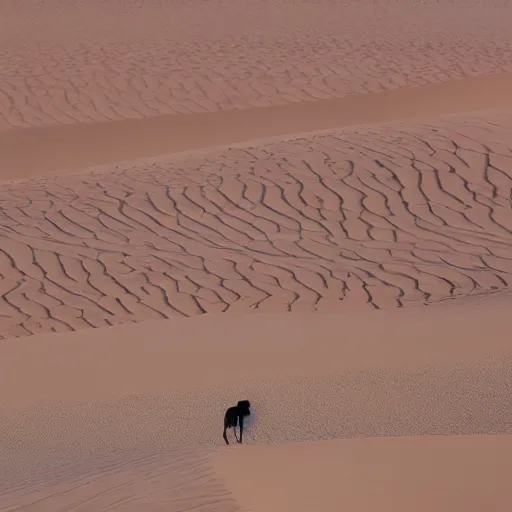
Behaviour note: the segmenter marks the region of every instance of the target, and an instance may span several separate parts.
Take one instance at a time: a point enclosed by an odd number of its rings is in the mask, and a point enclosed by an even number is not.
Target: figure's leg
[[[239,420],[240,432],[240,440],[237,439],[237,440],[240,444],[242,443],[243,431],[244,417],[242,416],[241,415]]]
[[[223,432],[223,437],[227,445],[229,445],[229,443],[226,432],[227,429],[225,425]]]

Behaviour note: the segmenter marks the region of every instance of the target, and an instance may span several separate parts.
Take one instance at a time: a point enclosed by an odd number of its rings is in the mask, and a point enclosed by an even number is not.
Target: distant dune
[[[0,21],[0,43],[2,50],[2,77],[0,81],[0,128],[42,126],[222,111],[343,97],[348,94],[364,94],[408,86],[420,86],[466,77],[512,71],[512,35],[510,31],[510,5],[507,1],[453,0],[425,3],[419,0],[308,0],[302,1],[280,0],[217,0],[184,2],[153,0],[118,0],[114,1],[2,0]]]
[[[384,0],[160,1],[2,0],[0,8],[0,512],[248,512],[320,510],[477,512],[509,510],[512,443],[512,358],[510,317],[512,260],[512,7],[508,2]],[[225,446],[221,436],[224,410],[244,398],[253,404],[242,445]]]

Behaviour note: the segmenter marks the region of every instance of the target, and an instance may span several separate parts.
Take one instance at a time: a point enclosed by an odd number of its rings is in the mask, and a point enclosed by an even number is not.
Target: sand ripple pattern
[[[154,512],[158,511],[177,512],[192,510],[199,512],[235,512],[241,509],[215,473],[208,449],[181,449],[170,453],[154,452],[137,454],[123,453],[99,458],[76,465],[69,465],[37,473],[37,478],[30,474],[12,484],[6,481],[0,483],[0,511],[19,512],[39,512],[60,510],[65,511],[79,510],[84,512],[93,511],[122,510],[126,512]]]
[[[241,1],[187,2],[126,1],[65,3],[52,0],[41,2],[25,2],[0,5],[0,128],[31,127],[230,110],[333,98],[397,88],[405,85],[418,86],[474,75],[512,71],[512,32],[509,27],[512,9],[509,3],[447,2],[426,5],[412,0],[345,1],[263,2]]]
[[[508,289],[512,280],[512,154],[511,150],[512,114],[490,118],[446,118],[443,123],[403,124],[331,132],[195,156],[184,155],[106,172],[105,168],[74,176],[4,184],[0,192],[0,336],[9,337],[103,326],[144,320],[224,312],[271,311],[338,311],[354,307],[385,308],[434,303],[460,297]]]

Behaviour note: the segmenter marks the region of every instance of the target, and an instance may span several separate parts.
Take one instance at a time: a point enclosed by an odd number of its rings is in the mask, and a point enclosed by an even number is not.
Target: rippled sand
[[[210,2],[5,0],[0,7],[0,511],[165,511],[374,510],[505,511],[512,498],[508,483],[512,446],[510,288],[512,268],[512,9],[507,2],[452,1],[428,5],[410,0]],[[255,407],[241,446],[224,447],[221,435],[224,408],[248,397]]]
[[[474,115],[338,130],[208,152],[199,156],[168,157],[138,164],[124,164],[74,175],[5,183],[1,189],[3,301],[0,336],[7,337],[108,326],[137,321],[216,313],[329,311],[339,313],[356,308],[381,309],[434,303],[468,295],[506,291],[512,278],[512,154],[506,145],[512,133],[512,114]]]

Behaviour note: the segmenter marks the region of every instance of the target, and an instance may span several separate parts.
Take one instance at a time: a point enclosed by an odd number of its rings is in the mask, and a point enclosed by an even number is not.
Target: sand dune
[[[409,87],[362,95],[349,95],[342,98],[192,115],[165,115],[149,118],[9,130],[0,130],[0,166],[2,179],[18,179],[46,175],[66,174],[75,169],[218,146],[245,143],[258,139],[323,130],[367,123],[376,123],[481,110],[512,109],[512,73],[502,73],[467,78],[422,86]]]
[[[324,441],[293,445],[247,446],[224,450],[200,449],[184,449],[171,452],[147,452],[100,457],[94,460],[48,472],[39,478],[39,490],[28,478],[3,495],[3,510],[13,510],[52,512],[57,509],[82,511],[119,510],[134,512],[180,511],[189,508],[203,512],[217,511],[221,512],[283,510],[305,511],[317,506],[327,511],[338,511],[341,507],[360,512],[378,507],[382,511],[406,512],[412,508],[419,511],[448,510],[452,512],[505,511],[512,497],[509,481],[511,468],[512,436],[424,436],[413,438],[385,438]]]
[[[106,167],[75,175],[5,183],[0,191],[2,210],[1,240],[2,292],[0,336],[5,337],[106,326],[135,321],[223,312],[272,311],[344,311],[359,307],[375,309],[436,303],[450,298],[505,290],[509,285],[512,269],[512,153],[507,144],[512,133],[512,119],[510,111],[492,115],[451,116],[444,119],[377,125],[319,133],[278,141],[227,148],[193,156],[185,154],[147,162]]]
[[[411,85],[417,86],[470,76],[512,71],[512,40],[509,2],[454,1],[427,4],[414,0],[275,1],[219,0],[204,2],[164,2],[160,0],[61,1],[57,0],[3,0],[0,4],[0,39],[2,76],[0,80],[0,128],[43,126],[221,111],[342,97],[350,93],[364,94]]]
[[[237,480],[225,480],[220,464],[246,455],[222,454],[240,447],[222,447],[221,429],[223,405],[249,395],[255,408],[244,439],[251,447],[332,439],[395,436],[512,434],[512,409],[510,405],[512,358],[508,322],[509,300],[481,299],[479,304],[354,313],[350,315],[245,315],[226,322],[223,315],[124,326],[71,333],[39,335],[0,345],[0,445],[2,506],[9,511],[9,504],[24,504],[20,510],[67,510],[81,503],[82,510],[107,510],[121,499],[121,510],[182,510],[182,499],[202,510],[236,510],[235,503],[251,506],[225,488],[236,490]],[[250,453],[240,465],[256,487],[266,482]],[[262,451],[281,460],[286,465],[287,453]],[[397,465],[403,450],[395,450]],[[503,444],[503,459],[509,458]],[[455,485],[456,475],[446,485]]]
[[[451,0],[436,3],[411,0],[220,0],[198,1],[124,0],[0,0],[0,512],[125,512],[360,510],[468,512],[509,510],[512,443],[512,355],[510,317],[512,266],[512,8],[507,1]],[[225,446],[221,437],[223,410],[243,397],[254,404],[242,445]]]

